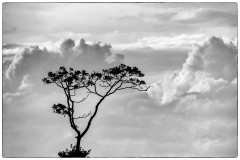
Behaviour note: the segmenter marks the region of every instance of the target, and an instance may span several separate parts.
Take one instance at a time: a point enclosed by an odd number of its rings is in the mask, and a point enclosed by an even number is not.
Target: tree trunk
[[[76,148],[76,152],[79,153],[80,153],[80,148],[81,136],[79,135],[75,138],[77,138]]]

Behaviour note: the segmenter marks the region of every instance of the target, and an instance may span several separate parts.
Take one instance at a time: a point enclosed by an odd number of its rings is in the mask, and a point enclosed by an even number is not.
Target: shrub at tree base
[[[80,147],[79,153],[78,151],[77,153],[76,146],[77,145],[73,146],[72,147],[72,143],[70,147],[72,148],[70,150],[66,149],[66,151],[62,151],[57,154],[62,158],[69,157],[76,157],[85,158],[89,158],[88,155],[89,155],[91,150],[86,151],[82,148]]]

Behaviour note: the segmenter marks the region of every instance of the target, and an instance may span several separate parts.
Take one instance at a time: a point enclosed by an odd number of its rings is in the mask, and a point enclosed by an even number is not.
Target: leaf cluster
[[[142,77],[145,75],[136,67],[130,67],[123,64],[120,65],[112,68],[102,70],[102,73],[92,73],[91,76],[93,79],[97,79],[101,81],[103,83],[105,83],[104,87],[109,87],[116,81],[120,81],[124,83],[130,83],[135,85],[138,86],[145,84],[146,84],[145,81],[137,79],[139,78],[137,77]],[[95,83],[93,82],[92,82],[93,84]]]
[[[73,110],[70,108],[69,108],[62,104],[56,104],[58,105],[54,104],[52,107],[53,109],[53,113],[55,113],[59,114],[64,115],[64,118],[66,114],[71,114],[69,113]]]
[[[76,70],[75,72],[73,68],[68,69],[70,70],[68,72],[65,67],[62,66],[56,73],[50,72],[49,71],[48,76],[47,78],[43,78],[42,80],[44,83],[45,84],[56,83],[59,87],[63,88],[67,88],[70,90],[76,89],[89,86],[89,82],[88,78],[89,74],[84,70],[80,71]]]
[[[70,68],[68,72],[65,67],[62,66],[56,73],[50,72],[48,73],[48,77],[41,80],[46,84],[55,83],[60,87],[65,88],[69,87],[67,88],[71,90],[72,90],[90,86],[97,85],[96,84],[98,80],[103,83],[105,83],[101,85],[104,87],[110,87],[113,83],[113,81],[121,81],[125,83],[130,83],[135,85],[138,86],[146,84],[146,82],[142,80],[139,80],[138,77],[142,77],[145,75],[136,67],[130,67],[123,64],[120,65],[109,69],[104,69],[103,68],[102,73],[98,72],[94,72],[90,74],[88,73],[84,70],[80,71],[76,70],[75,72],[73,68]],[[65,85],[62,84],[67,84]]]

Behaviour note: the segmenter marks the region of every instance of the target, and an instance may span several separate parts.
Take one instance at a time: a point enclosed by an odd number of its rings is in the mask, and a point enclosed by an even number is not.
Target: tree
[[[145,76],[141,71],[139,71],[137,67],[131,67],[121,64],[121,65],[108,69],[103,69],[101,73],[99,72],[94,72],[90,74],[84,70],[80,71],[76,70],[76,71],[71,67],[68,72],[65,67],[61,67],[56,73],[49,72],[48,77],[43,79],[44,84],[48,84],[55,83],[59,87],[63,89],[67,99],[67,106],[61,104],[53,105],[53,111],[58,114],[64,115],[65,118],[66,114],[69,118],[69,121],[72,128],[77,134],[76,152],[80,155],[80,148],[81,150],[80,144],[82,139],[89,129],[93,120],[97,113],[100,105],[106,98],[117,91],[127,89],[135,89],[139,91],[147,91],[148,88],[144,80],[140,80],[137,78]],[[96,105],[93,114],[91,112],[78,117],[74,117],[74,107],[75,103],[80,103],[87,99],[90,94],[94,94],[100,97],[100,99]],[[82,132],[77,128],[79,127],[75,124],[75,120],[81,118],[85,118],[87,117],[90,116],[87,126]],[[72,100],[72,97],[76,95],[76,89],[86,89],[86,93],[88,93],[88,95],[79,101]],[[98,89],[102,88],[101,91]]]

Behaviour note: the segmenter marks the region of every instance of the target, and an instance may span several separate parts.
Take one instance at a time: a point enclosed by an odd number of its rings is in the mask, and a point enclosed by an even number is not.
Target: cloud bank
[[[104,101],[88,133],[83,139],[82,144],[83,148],[92,149],[90,156],[95,157],[237,157],[237,47],[231,43],[226,43],[220,38],[212,37],[201,44],[195,45],[188,55],[185,62],[180,70],[160,72],[160,79],[152,83],[148,92],[139,92],[131,90],[123,91],[113,95]],[[63,39],[56,43],[58,50],[50,50],[36,46],[30,46],[17,53],[12,60],[4,60],[3,66],[3,155],[7,157],[56,157],[58,151],[63,150],[71,144],[75,143],[75,133],[71,129],[66,118],[53,114],[51,108],[54,103],[65,103],[65,97],[61,90],[53,85],[44,86],[40,80],[46,76],[48,72],[57,70],[61,65],[75,69],[96,70],[113,66],[126,61],[127,55],[111,52],[111,45],[98,42],[90,44],[83,39],[76,40],[68,39]],[[88,113],[94,106],[98,99],[95,97],[91,97],[78,106],[76,113]],[[137,60],[142,54],[135,54],[133,60],[139,67],[147,65]],[[80,127],[84,127],[85,121],[77,121]],[[172,65],[162,61],[166,67]],[[146,75],[151,79],[151,74]],[[170,54],[166,53],[165,58]]]
[[[9,87],[9,85],[19,86],[23,80],[24,76],[28,75],[31,77],[30,82],[32,78],[33,83],[40,82],[42,77],[44,77],[49,71],[54,70],[58,70],[59,66],[72,67],[76,69],[94,70],[98,70],[100,68],[104,68],[116,65],[122,63],[124,59],[124,55],[119,53],[115,54],[112,54],[110,44],[103,44],[100,42],[95,42],[91,44],[86,43],[84,39],[76,40],[76,42],[71,39],[62,39],[55,44],[58,46],[58,50],[49,50],[46,48],[41,48],[37,46],[29,46],[25,47],[21,50],[15,54],[12,60],[5,60],[3,66],[5,69],[3,73],[6,80],[4,86]],[[17,47],[20,45],[10,44],[6,44],[4,48],[12,48]],[[110,61],[107,59],[111,59]]]

